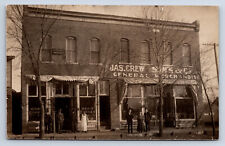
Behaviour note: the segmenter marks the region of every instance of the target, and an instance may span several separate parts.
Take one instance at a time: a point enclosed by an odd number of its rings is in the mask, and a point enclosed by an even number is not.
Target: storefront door
[[[105,127],[103,128],[109,129],[110,127],[110,103],[109,96],[100,96],[100,126]]]
[[[71,120],[72,122],[71,113],[71,98],[55,98],[55,104],[56,120],[56,128],[58,132],[57,126],[58,127],[57,125],[59,124],[58,121],[57,115],[58,115],[60,108],[64,116],[64,120],[62,130],[66,131],[64,132],[69,131],[73,130],[72,129],[72,125]]]

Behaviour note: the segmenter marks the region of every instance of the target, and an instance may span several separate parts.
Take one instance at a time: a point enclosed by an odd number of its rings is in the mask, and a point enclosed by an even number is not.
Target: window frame
[[[77,38],[74,36],[67,36],[65,39],[65,63],[68,64],[78,64],[78,56],[77,51],[78,53],[77,46]],[[68,61],[67,58],[67,51],[72,52],[70,51],[75,52],[75,56],[72,57],[75,57],[75,60],[71,61]],[[74,42],[74,49],[69,48],[68,50],[68,42],[69,40],[73,40]]]
[[[130,59],[130,43],[128,39],[126,38],[121,38],[120,41],[120,58],[119,63],[124,64],[131,64]],[[126,53],[127,56],[127,60],[128,58],[127,62],[122,61],[122,42],[127,42],[127,51],[126,49],[127,55]]]
[[[52,44],[53,40],[52,42],[52,36],[49,34],[48,33],[43,41],[41,38],[40,39],[40,44],[42,40],[43,42],[42,43],[41,51],[40,56],[40,58],[41,62],[46,63],[53,63],[52,54],[53,46],[52,48]],[[43,60],[43,52],[46,52],[44,51],[49,51],[50,53],[50,59],[49,60],[51,61],[47,61]],[[46,48],[46,39],[49,38],[50,38],[51,42],[50,41],[51,45],[51,46],[50,50],[49,48]]]
[[[182,48],[182,65],[184,66],[188,66],[188,67],[192,66],[192,53],[191,49],[192,51],[191,46],[189,43],[183,43]],[[189,58],[189,60],[188,65],[184,65],[185,63],[184,62],[184,58],[186,58],[184,57]],[[190,56],[185,56],[185,50],[184,52],[184,50],[187,46],[188,50],[188,55]]]
[[[89,51],[89,64],[94,65],[102,65],[101,60],[101,46],[100,39],[95,37],[94,37],[90,39],[89,44],[90,44]],[[96,52],[95,53],[97,52],[98,54],[98,62],[97,63],[93,62],[92,61],[92,52]],[[98,48],[99,46],[98,51],[94,51],[92,49],[93,41],[99,42],[98,43]]]

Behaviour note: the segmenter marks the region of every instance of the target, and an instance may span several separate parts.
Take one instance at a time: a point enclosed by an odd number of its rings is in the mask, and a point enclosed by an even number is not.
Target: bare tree
[[[41,78],[40,80],[41,73],[40,69],[41,61],[41,53],[46,44],[45,45],[46,38],[59,18],[60,14],[56,13],[54,17],[50,17],[48,14],[49,11],[54,11],[54,8],[50,9],[48,5],[42,7],[41,9],[37,9],[38,7],[33,6],[32,14],[33,16],[37,16],[39,19],[40,24],[38,30],[39,31],[37,35],[40,36],[40,41],[34,40],[32,39],[31,34],[32,36],[31,31],[29,28],[29,20],[27,20],[27,17],[29,17],[29,13],[26,8],[29,6],[21,5],[11,5],[7,7],[7,19],[8,23],[7,28],[7,37],[13,41],[17,42],[17,46],[12,49],[14,49],[21,50],[22,54],[21,58],[23,59],[23,57],[28,58],[28,61],[32,64],[31,69],[33,71],[35,78],[35,84],[37,85],[38,89],[38,95],[40,106],[40,115],[39,134],[40,138],[43,138],[45,130],[44,120],[45,110],[44,106],[44,102],[41,97]]]
[[[159,92],[159,106],[158,110],[159,114],[159,136],[163,136],[163,104],[164,88],[167,84],[165,81],[164,72],[165,74],[164,70],[165,66],[174,64],[177,67],[183,67],[183,63],[182,63],[185,58],[182,58],[182,54],[181,56],[176,56],[177,60],[172,60],[174,59],[173,55],[174,52],[178,51],[178,49],[182,48],[184,44],[189,39],[189,35],[188,33],[184,33],[182,34],[179,29],[179,27],[171,25],[171,23],[173,19],[170,14],[170,10],[166,9],[166,7],[156,6],[154,7],[146,7],[143,9],[144,17],[144,22],[146,29],[149,34],[149,36],[151,44],[151,48],[152,48],[150,53],[152,58],[151,63],[155,69],[156,71],[157,76],[155,79],[156,85],[158,86]],[[175,79],[171,84],[175,84],[179,79]]]

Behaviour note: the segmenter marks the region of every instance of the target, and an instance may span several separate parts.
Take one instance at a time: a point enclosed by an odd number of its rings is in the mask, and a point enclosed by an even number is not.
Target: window
[[[79,85],[80,97],[80,110],[81,112],[85,112],[88,116],[88,119],[91,120],[96,120],[96,116],[95,101],[95,85],[93,84],[81,84]]]
[[[149,64],[150,64],[150,51],[149,42],[147,41],[143,41],[142,43],[141,41],[140,54],[141,54],[140,57],[140,63]]]
[[[174,96],[176,100],[176,109],[177,117],[175,118],[180,119],[193,119],[194,117],[194,105],[193,98],[192,96],[190,87],[181,85],[177,86],[179,85],[175,86],[174,87]]]
[[[193,119],[194,117],[194,110],[193,99],[176,99],[177,113],[177,118],[180,119]]]
[[[66,57],[66,62],[69,63],[76,63],[77,61],[77,53],[76,38],[74,37],[67,37],[66,40],[66,49],[65,53]]]
[[[172,65],[172,46],[170,42],[166,43],[164,43],[164,64],[167,65]]]
[[[90,63],[100,63],[100,44],[99,39],[95,38],[93,38],[92,40],[91,38],[91,42],[90,46],[91,44],[90,49]]]
[[[145,97],[150,97],[159,96],[159,88],[155,85],[146,85],[145,88]]]
[[[58,95],[69,95],[69,84],[65,82],[61,83],[59,82],[55,84],[55,94]]]
[[[122,114],[122,120],[126,120],[126,115],[128,111],[129,108],[131,108],[135,118],[136,120],[136,116],[137,118],[139,112],[141,111],[142,107],[142,103],[141,90],[141,86],[139,85],[130,85],[128,86],[127,97],[124,97],[122,104],[121,112]]]
[[[108,96],[109,94],[109,82],[107,81],[99,81],[100,91],[99,95],[103,95]]]
[[[129,61],[129,41],[126,39],[121,39],[121,44],[120,57],[120,61],[123,63],[129,63],[130,59]]]
[[[183,64],[185,66],[191,66],[191,48],[189,44],[185,43],[183,46],[182,50]]]
[[[43,41],[42,49],[41,56],[41,60],[47,62],[53,61],[52,60],[52,37],[49,35],[47,35]]]
[[[40,104],[38,96],[38,90],[37,86],[33,83],[34,84],[30,83],[32,84],[28,85],[28,120],[31,121],[39,121],[40,119]],[[42,99],[44,103],[44,106],[46,106],[46,87],[45,83],[42,83],[41,87],[41,91]]]
[[[28,120],[31,121],[40,121],[40,107],[39,98],[35,97],[29,97],[29,102],[28,100],[29,106],[29,114],[28,118],[29,116]],[[42,97],[42,99],[44,103],[45,106],[47,104],[45,104],[46,102],[46,98],[44,97]]]

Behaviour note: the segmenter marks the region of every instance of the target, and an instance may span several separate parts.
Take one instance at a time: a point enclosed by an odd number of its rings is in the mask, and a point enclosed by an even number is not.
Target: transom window
[[[58,95],[68,95],[69,93],[69,84],[64,82],[63,83],[59,82],[55,84],[55,94]]]

